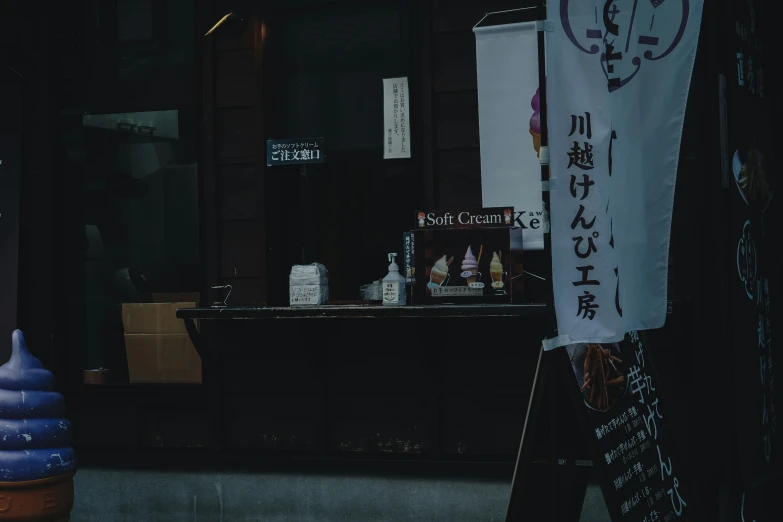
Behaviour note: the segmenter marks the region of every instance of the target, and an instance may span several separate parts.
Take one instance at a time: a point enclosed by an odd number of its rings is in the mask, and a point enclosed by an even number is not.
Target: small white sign
[[[290,286],[289,294],[290,306],[297,306],[320,305],[320,285],[302,285],[300,286]]]
[[[406,77],[383,79],[384,103],[384,159],[411,158],[410,146],[409,93],[407,76]]]
[[[384,282],[383,285],[383,303],[393,303],[395,304],[401,301],[401,297],[402,291],[401,286],[399,282]]]

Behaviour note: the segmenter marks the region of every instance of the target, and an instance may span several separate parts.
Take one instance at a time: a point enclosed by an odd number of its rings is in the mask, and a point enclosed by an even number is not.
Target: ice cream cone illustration
[[[504,286],[503,279],[504,274],[503,267],[501,260],[502,252],[493,252],[493,256],[490,265],[490,273],[493,283],[493,287],[497,288],[501,288]]]
[[[537,154],[538,157],[540,153],[541,141],[541,137],[540,133],[536,133],[531,128],[530,133],[532,137],[533,143],[534,148]]]
[[[447,260],[446,256],[444,255],[435,263],[431,270],[430,277],[430,284],[436,286],[441,286],[448,281],[449,273],[449,266],[453,260],[453,257]]]
[[[534,148],[538,156],[540,152],[541,142],[540,110],[540,89],[537,89],[536,92],[531,101],[531,105],[534,111],[534,112],[530,119],[530,127],[529,131],[532,137]]]
[[[468,285],[477,282],[478,266],[477,259],[473,254],[472,250],[469,245],[462,264],[461,269],[463,273],[463,277],[468,273],[473,274],[466,277],[465,278]]]

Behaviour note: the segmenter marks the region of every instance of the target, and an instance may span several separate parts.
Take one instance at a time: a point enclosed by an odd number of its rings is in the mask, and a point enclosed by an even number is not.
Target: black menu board
[[[687,480],[683,476],[683,467],[675,456],[671,437],[675,428],[669,425],[666,408],[663,403],[658,379],[646,347],[644,338],[632,332],[619,344],[574,344],[566,348],[581,394],[587,414],[589,433],[597,454],[593,464],[601,468],[603,494],[613,521],[648,522],[688,520]]]
[[[780,392],[775,390],[775,380],[781,383],[783,365],[773,342],[775,324],[781,324],[780,308],[777,302],[782,262],[779,245],[781,234],[779,171],[777,156],[779,152],[780,114],[766,86],[770,77],[764,73],[777,65],[765,53],[764,23],[773,17],[764,16],[763,3],[734,0],[727,3],[727,37],[729,53],[725,58],[726,82],[726,102],[728,118],[727,155],[727,188],[730,193],[729,225],[729,308],[731,315],[735,401],[735,429],[743,490],[783,469],[783,436],[777,425],[777,412],[781,405]]]

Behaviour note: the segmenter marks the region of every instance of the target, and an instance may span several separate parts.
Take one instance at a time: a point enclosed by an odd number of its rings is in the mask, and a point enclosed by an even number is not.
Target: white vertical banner
[[[544,343],[547,348],[585,342],[608,343],[621,341],[626,332],[663,327],[666,315],[669,244],[675,185],[684,116],[702,18],[703,0],[609,0],[597,3],[580,0],[561,0],[550,4],[547,38],[547,116],[551,164],[551,222],[554,296],[559,336]]]
[[[383,79],[384,132],[384,159],[411,158],[410,145],[409,96],[408,81],[407,77]]]
[[[515,206],[515,226],[522,228],[523,247],[527,250],[540,250],[544,247],[540,163],[538,157],[540,145],[540,115],[538,101],[538,46],[535,22],[519,23],[475,28],[481,159],[482,202],[484,207]]]

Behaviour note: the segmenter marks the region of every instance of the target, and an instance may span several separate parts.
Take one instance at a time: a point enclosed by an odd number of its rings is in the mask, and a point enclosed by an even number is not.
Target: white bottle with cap
[[[389,272],[386,277],[382,280],[382,287],[383,305],[394,306],[406,305],[406,293],[405,295],[406,283],[405,278],[399,272],[399,268],[396,262],[397,253],[389,253],[388,258],[390,262],[389,268]]]

